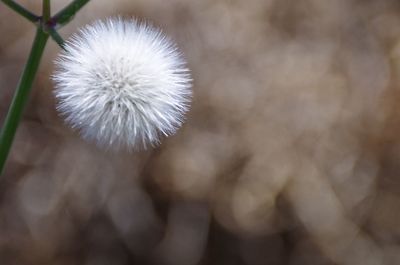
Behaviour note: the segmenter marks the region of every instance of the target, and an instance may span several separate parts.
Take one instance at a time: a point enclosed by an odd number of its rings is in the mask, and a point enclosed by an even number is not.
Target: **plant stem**
[[[43,6],[42,27],[45,32],[48,33],[51,37],[60,47],[64,49],[64,41],[62,38],[54,28],[55,24],[54,22],[55,22],[53,18],[51,18],[51,11],[50,0],[43,0]]]
[[[91,0],[74,0],[74,1],[70,3],[70,4],[53,16],[52,20],[56,23],[55,29],[59,29],[60,28],[71,20],[78,11],[86,4]]]
[[[43,0],[42,11],[42,20],[46,23],[48,22],[51,16],[51,13],[50,0]]]
[[[34,78],[38,69],[39,64],[49,35],[44,32],[41,28],[37,28],[36,34],[30,53],[29,57],[24,69],[16,91],[10,107],[0,134],[0,175],[3,169],[9,152],[19,123],[21,118],[24,107],[26,105],[31,89]]]
[[[51,37],[60,47],[61,48],[65,50],[64,41],[62,37],[60,36],[56,30],[52,28],[48,28],[47,31],[48,33]]]
[[[35,38],[29,56],[10,106],[5,120],[0,132],[0,174],[2,173],[18,126],[21,119],[24,108],[28,100],[32,85],[39,66],[42,55],[49,35],[59,44],[61,48],[64,48],[64,41],[58,33],[56,29],[61,27],[70,21],[73,17],[89,0],[75,0],[58,13],[53,17],[51,17],[50,0],[43,0],[43,12],[42,17],[37,16],[11,0],[0,0],[3,3],[30,21],[36,24],[37,28]]]
[[[16,12],[27,19],[33,23],[37,23],[39,21],[40,17],[34,14],[26,9],[20,5],[11,0],[1,0],[3,3]]]

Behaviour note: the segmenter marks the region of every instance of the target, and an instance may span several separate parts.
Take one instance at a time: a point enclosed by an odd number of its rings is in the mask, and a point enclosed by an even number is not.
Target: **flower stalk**
[[[12,0],[0,0],[11,9],[18,13],[20,15],[28,20],[33,23],[37,23],[40,19],[40,17],[34,14],[28,10],[23,7]]]
[[[64,41],[56,30],[70,21],[73,17],[89,0],[76,0],[72,2],[66,7],[51,18],[51,9],[50,0],[43,0],[42,9],[42,16],[37,16],[12,0],[0,0],[3,3],[20,15],[36,25],[36,33],[28,59],[18,84],[6,117],[0,132],[0,174],[2,173],[14,139],[16,131],[22,117],[23,111],[27,103],[35,76],[38,70],[39,65],[49,36],[59,44],[61,48],[64,48]]]
[[[46,31],[51,37],[60,47],[61,48],[64,50],[65,50],[65,44],[63,39],[54,28],[48,28]]]
[[[49,35],[37,28],[36,34],[28,60],[23,71],[22,75],[17,87],[16,91],[0,134],[0,173],[2,172],[12,144],[17,128],[21,119],[22,113],[28,99],[34,78],[37,72],[40,61]]]
[[[49,21],[51,15],[50,0],[43,0],[42,11],[42,21],[46,21],[45,22]]]
[[[75,15],[83,6],[87,4],[90,0],[74,0],[68,5],[63,9],[53,16],[52,20],[56,23],[55,24],[54,28],[56,29],[60,28],[66,24],[71,20],[72,20]]]

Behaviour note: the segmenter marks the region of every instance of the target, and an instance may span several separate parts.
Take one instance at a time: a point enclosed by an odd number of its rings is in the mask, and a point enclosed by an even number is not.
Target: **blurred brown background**
[[[66,38],[81,26],[96,19],[118,14],[151,20],[174,38],[185,54],[194,79],[194,102],[186,124],[175,136],[165,139],[159,148],[135,153],[107,153],[80,139],[78,134],[66,127],[55,111],[50,76],[53,69],[52,61],[59,50],[52,40],[48,44],[25,116],[20,126],[5,172],[0,179],[0,265],[126,265],[130,264],[191,265],[263,265],[340,265],[400,264],[400,134],[400,2],[396,0],[249,0],[138,0],[124,1],[92,0],[60,34]],[[34,27],[1,4],[0,9],[0,122],[4,117],[33,39]],[[19,1],[39,14],[41,1]],[[69,1],[53,0],[54,12]]]

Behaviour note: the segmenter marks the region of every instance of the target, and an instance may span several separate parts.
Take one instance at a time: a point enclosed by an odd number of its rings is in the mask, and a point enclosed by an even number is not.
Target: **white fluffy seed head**
[[[78,130],[84,138],[95,142],[102,147],[114,149],[130,149],[157,145],[162,135],[167,136],[173,134],[181,125],[188,109],[191,98],[191,81],[189,72],[181,55],[172,41],[163,35],[161,31],[146,23],[141,23],[135,20],[124,20],[120,18],[111,18],[104,21],[98,21],[83,28],[66,42],[65,49],[56,60],[56,70],[53,76],[55,83],[55,94],[57,101],[57,108],[70,126]]]

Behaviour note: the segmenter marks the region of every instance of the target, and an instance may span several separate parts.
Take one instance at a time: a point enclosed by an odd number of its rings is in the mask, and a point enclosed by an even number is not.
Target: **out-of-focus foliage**
[[[118,14],[149,19],[174,38],[185,54],[194,77],[194,103],[184,126],[175,136],[165,140],[160,148],[136,153],[106,153],[83,141],[66,127],[56,113],[49,76],[53,69],[52,60],[59,48],[52,42],[47,48],[28,108],[18,132],[5,174],[0,178],[0,264],[103,265],[151,264],[180,265],[211,264],[342,265],[400,264],[400,248],[398,244],[400,233],[400,91],[400,3],[395,0],[343,0],[329,1],[307,0],[252,0],[248,1],[208,0],[153,0],[117,1],[95,0],[90,2],[60,34],[67,37],[78,27],[96,19]],[[0,14],[0,120],[3,120],[31,43],[34,31],[31,25],[1,4]],[[39,1],[20,1],[39,13]],[[60,9],[67,1],[51,1]]]

